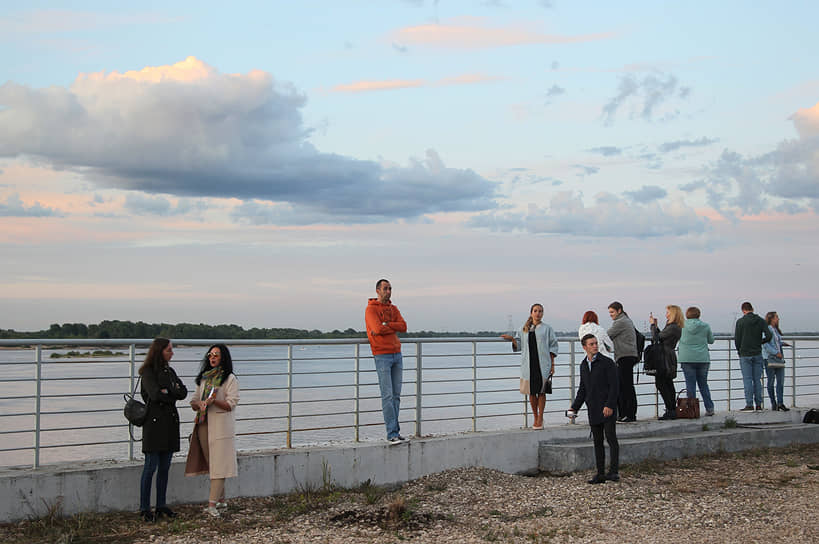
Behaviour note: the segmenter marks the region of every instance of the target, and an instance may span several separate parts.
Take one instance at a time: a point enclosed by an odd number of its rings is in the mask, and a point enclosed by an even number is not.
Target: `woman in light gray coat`
[[[521,351],[521,393],[528,394],[534,417],[533,429],[538,430],[543,428],[543,416],[546,401],[545,390],[548,381],[554,373],[555,368],[554,361],[559,351],[558,340],[552,327],[542,321],[544,311],[542,305],[537,303],[531,306],[529,317],[521,329],[523,334],[519,335],[520,343],[510,335],[501,335],[502,338],[512,342],[513,351]]]
[[[714,406],[707,380],[710,364],[710,355],[708,345],[714,343],[715,339],[709,324],[700,320],[701,313],[699,308],[691,306],[686,311],[686,318],[678,346],[679,350],[678,360],[680,361],[686,384],[687,398],[696,398],[696,387],[698,386],[702,397],[707,416],[714,416]]]

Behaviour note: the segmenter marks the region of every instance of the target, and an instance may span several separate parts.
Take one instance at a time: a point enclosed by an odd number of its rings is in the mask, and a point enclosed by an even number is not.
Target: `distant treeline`
[[[316,329],[312,330],[289,328],[255,328],[246,329],[236,324],[224,324],[216,325],[184,323],[175,324],[138,322],[115,320],[106,320],[96,324],[71,323],[53,324],[46,330],[27,332],[20,332],[10,329],[0,329],[0,338],[16,339],[37,338],[82,338],[97,339],[120,338],[149,338],[160,337],[184,339],[306,339],[329,338],[365,338],[367,333],[350,328],[325,332]],[[450,332],[418,331],[401,335],[413,337],[445,337],[496,336],[502,333],[492,331],[466,332]]]

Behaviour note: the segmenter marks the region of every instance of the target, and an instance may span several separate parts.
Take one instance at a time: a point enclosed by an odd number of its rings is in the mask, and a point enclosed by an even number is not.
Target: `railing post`
[[[420,437],[422,432],[422,352],[422,343],[418,342],[416,346],[416,408],[415,433],[416,437]]]
[[[355,392],[354,399],[354,439],[357,443],[360,439],[359,430],[360,421],[359,419],[360,401],[360,344],[356,342],[354,350],[354,388]]]
[[[472,340],[472,431],[477,432],[477,348],[476,350],[477,343]]]
[[[287,391],[288,395],[287,416],[286,448],[292,448],[292,418],[293,396],[293,345],[288,343],[287,356]]]
[[[792,406],[796,408],[796,383],[797,385],[796,376],[796,353],[797,349],[796,344],[796,340],[794,339],[791,344],[792,350],[792,367],[791,371],[792,387]]]
[[[42,347],[39,343],[35,348],[36,368],[36,382],[35,405],[35,425],[34,448],[34,457],[33,468],[40,468],[40,440],[41,418],[41,389],[42,367]]]
[[[129,347],[129,392],[133,392],[135,384],[134,376],[135,374],[135,345],[132,343]],[[131,437],[130,424],[128,426],[129,430],[128,435],[129,448],[128,448],[130,460],[135,460],[134,443]]]
[[[575,356],[575,348],[574,339],[569,342],[570,346],[570,371],[569,375],[570,379],[570,402],[574,401],[576,395],[575,384],[576,375],[575,374],[575,365],[576,361]]]
[[[729,337],[728,342],[728,411],[731,412],[731,340]]]

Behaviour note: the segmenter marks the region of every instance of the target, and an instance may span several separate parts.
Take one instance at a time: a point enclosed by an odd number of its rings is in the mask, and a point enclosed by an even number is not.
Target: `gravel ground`
[[[794,543],[819,542],[819,523],[814,510],[819,501],[819,444],[663,462],[646,462],[621,468],[622,482],[588,485],[589,474],[521,476],[480,468],[458,469],[424,477],[393,488],[366,486],[353,490],[308,490],[287,496],[233,500],[220,521],[204,517],[201,504],[179,506],[180,517],[171,523],[139,524],[132,513],[98,515],[97,532],[87,534],[68,525],[62,529],[62,542],[195,543],[207,542],[274,543],[389,543],[394,542],[457,543],[512,542],[526,543],[623,542],[659,543],[680,542]],[[58,534],[28,534],[25,524],[0,527],[0,541],[19,542],[58,541]]]

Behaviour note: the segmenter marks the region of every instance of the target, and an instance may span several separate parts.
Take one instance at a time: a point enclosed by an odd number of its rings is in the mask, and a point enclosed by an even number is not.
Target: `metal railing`
[[[38,466],[55,462],[96,459],[134,459],[139,443],[131,441],[122,410],[122,394],[133,389],[139,364],[151,340],[111,339],[0,340],[0,409],[0,466]],[[383,436],[380,396],[372,357],[364,339],[327,340],[173,340],[177,354],[171,363],[190,390],[188,398],[179,403],[183,437],[190,432],[192,415],[187,404],[193,393],[195,376],[206,347],[221,342],[230,346],[242,391],[237,418],[238,449],[276,448],[348,440],[371,440]],[[520,357],[498,338],[403,338],[404,384],[400,424],[412,426],[416,436],[528,426],[528,403],[518,390]],[[785,390],[792,406],[816,404],[819,394],[819,336],[791,336],[783,339],[791,345],[786,351],[788,381]],[[737,357],[730,337],[720,337],[711,349],[709,384],[717,409],[730,410],[738,398],[744,403]],[[547,405],[547,422],[559,422],[579,386],[578,365],[583,356],[578,340],[561,337],[552,394]],[[651,379],[640,374],[637,388],[639,416],[657,415],[662,404]],[[81,351],[93,348],[123,349],[119,352],[96,354]],[[677,391],[684,387],[682,372],[678,372]],[[63,357],[70,348],[80,351],[73,357]]]

